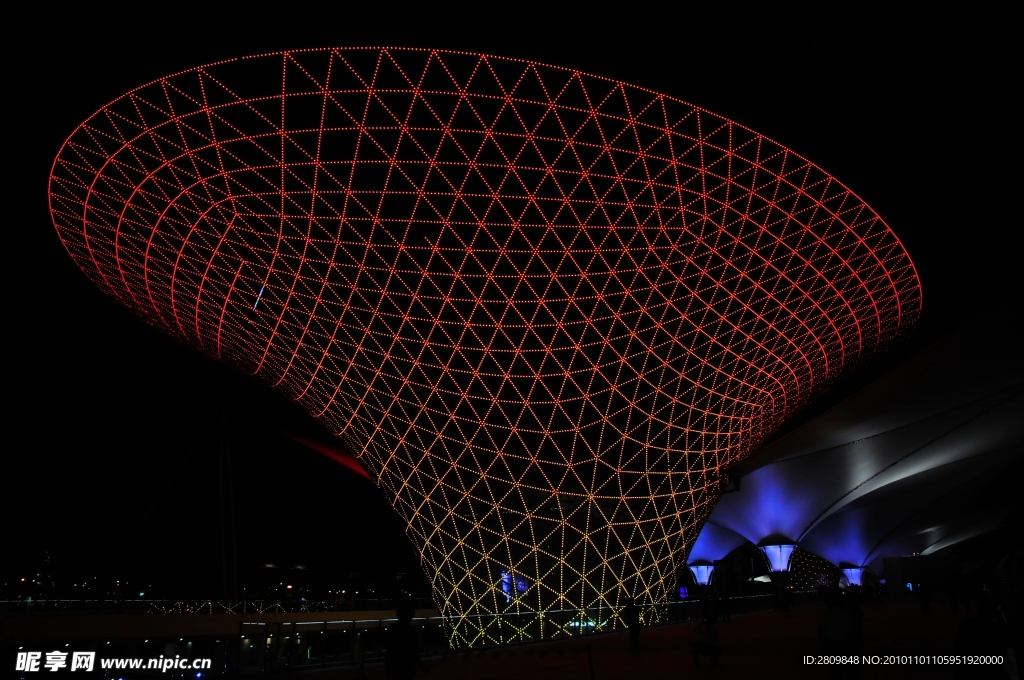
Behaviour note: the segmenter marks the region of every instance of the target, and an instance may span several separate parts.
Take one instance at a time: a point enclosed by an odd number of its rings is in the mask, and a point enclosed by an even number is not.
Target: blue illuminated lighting
[[[253,307],[253,311],[255,311],[261,298],[264,293],[265,289],[265,283],[261,288],[254,305]]]
[[[742,478],[743,490],[739,493],[723,495],[712,516],[711,522],[756,543],[772,536],[789,537],[789,540],[768,540],[773,543],[789,542],[801,535],[808,525],[820,512],[820,499],[808,491],[801,475],[793,474],[786,463],[765,466]],[[860,560],[855,564],[865,564]]]
[[[749,542],[745,537],[729,529],[717,525],[709,521],[705,525],[694,544],[689,555],[689,562],[712,562],[723,558],[732,551]]]
[[[826,519],[809,534],[802,537],[800,547],[837,565],[842,564],[865,566],[877,566],[872,563],[878,559],[876,541],[866,528],[872,525],[871,509],[860,508],[834,514]]]
[[[682,599],[687,599],[688,597],[688,588],[685,586],[680,586],[679,589],[679,598]]]
[[[789,562],[796,545],[771,545],[760,547],[768,560],[772,572],[787,572],[789,569]]]
[[[862,579],[865,568],[863,567],[858,567],[854,568],[843,568],[842,571],[846,577],[850,585],[858,586],[862,585]]]
[[[529,581],[525,576],[508,571],[503,570],[501,573],[500,584],[501,589],[506,598],[506,602],[510,602],[518,593],[525,593],[529,588]]]
[[[510,602],[513,594],[512,581],[512,573],[505,571],[501,571],[500,586],[506,598],[506,602]]]
[[[578,621],[570,621],[568,625],[573,628],[594,628],[596,624],[592,620],[587,620],[582,622]]]
[[[910,591],[912,592],[913,590],[913,584],[909,582],[907,583],[906,584],[906,588]]]
[[[697,584],[703,586],[708,585],[710,581],[714,567],[713,565],[690,565],[689,568],[691,571]]]

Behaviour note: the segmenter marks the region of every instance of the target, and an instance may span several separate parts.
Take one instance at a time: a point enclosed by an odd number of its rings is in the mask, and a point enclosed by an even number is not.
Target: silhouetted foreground
[[[425,671],[430,669],[420,660],[416,632],[411,622],[416,611],[410,603],[397,608],[397,620],[388,627],[385,638],[386,650],[384,666],[388,680],[411,680],[416,674],[417,669]]]
[[[793,608],[787,617],[783,611],[765,612],[738,616],[714,624],[717,665],[712,669],[710,655],[702,653],[699,667],[694,665],[694,642],[702,652],[709,638],[698,630],[698,622],[645,629],[642,647],[632,650],[627,632],[524,646],[490,648],[468,653],[454,653],[429,659],[429,680],[467,680],[483,678],[490,680],[607,680],[641,678],[647,680],[712,677],[719,679],[766,677],[807,678],[833,678],[830,668],[804,665],[803,656],[823,653],[819,632],[821,621],[836,617],[836,605],[816,604]],[[953,614],[945,603],[935,603],[926,617],[917,602],[910,602],[859,605],[861,637],[856,638],[860,655],[934,655],[955,653],[966,629],[976,630],[977,609]],[[983,674],[959,674],[952,666],[860,666],[859,674],[841,673],[834,677],[887,678],[939,678],[988,677]],[[304,673],[298,676],[312,680],[344,680],[360,678],[360,668],[345,668],[332,671]],[[367,665],[361,672],[370,680],[386,679],[383,665]],[[592,669],[588,658],[587,643],[591,644]],[[997,674],[1003,669],[990,668]]]

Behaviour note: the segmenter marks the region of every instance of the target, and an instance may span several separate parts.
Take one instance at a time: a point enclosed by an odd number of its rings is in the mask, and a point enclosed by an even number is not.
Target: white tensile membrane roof
[[[927,555],[997,528],[1011,500],[1003,494],[984,494],[985,487],[1024,454],[1024,364],[1019,353],[1020,337],[1009,321],[989,319],[988,325],[957,329],[841,403],[758,451],[738,467],[739,492],[723,494],[689,555],[689,562],[718,560],[745,543],[790,542],[841,567],[866,567],[880,574],[883,558],[915,554]]]

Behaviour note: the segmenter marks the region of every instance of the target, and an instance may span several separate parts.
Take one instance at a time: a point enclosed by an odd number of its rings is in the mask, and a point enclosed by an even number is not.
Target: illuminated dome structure
[[[404,520],[456,646],[558,635],[590,618],[614,626],[613,610],[634,597],[652,621],[686,569],[686,555],[717,498],[724,468],[740,460],[847,368],[891,343],[919,318],[920,280],[905,250],[885,223],[851,191],[805,159],[747,128],[676,99],[616,81],[532,62],[442,51],[372,48],[298,51],[227,61],[162,78],[122,96],[80,124],[61,149],[51,170],[50,201],[53,222],[69,254],[96,285],[161,330],[276,387],[324,422],[362,463]]]

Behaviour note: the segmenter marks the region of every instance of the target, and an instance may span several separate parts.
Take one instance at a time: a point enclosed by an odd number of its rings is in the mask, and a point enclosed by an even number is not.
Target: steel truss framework
[[[71,257],[97,286],[167,333],[274,385],[323,421],[358,456],[404,519],[456,646],[556,635],[566,626],[543,612],[568,609],[617,609],[632,596],[657,617],[716,498],[722,469],[747,454],[785,419],[859,359],[882,348],[917,321],[921,302],[919,280],[907,253],[884,222],[852,192],[813,164],[751,130],[679,100],[619,82],[531,62],[451,52],[373,48],[288,52],[229,61],[169,76],[127,93],[86,120],[66,141],[53,165],[49,194],[53,222]],[[501,589],[511,573],[521,587]]]

